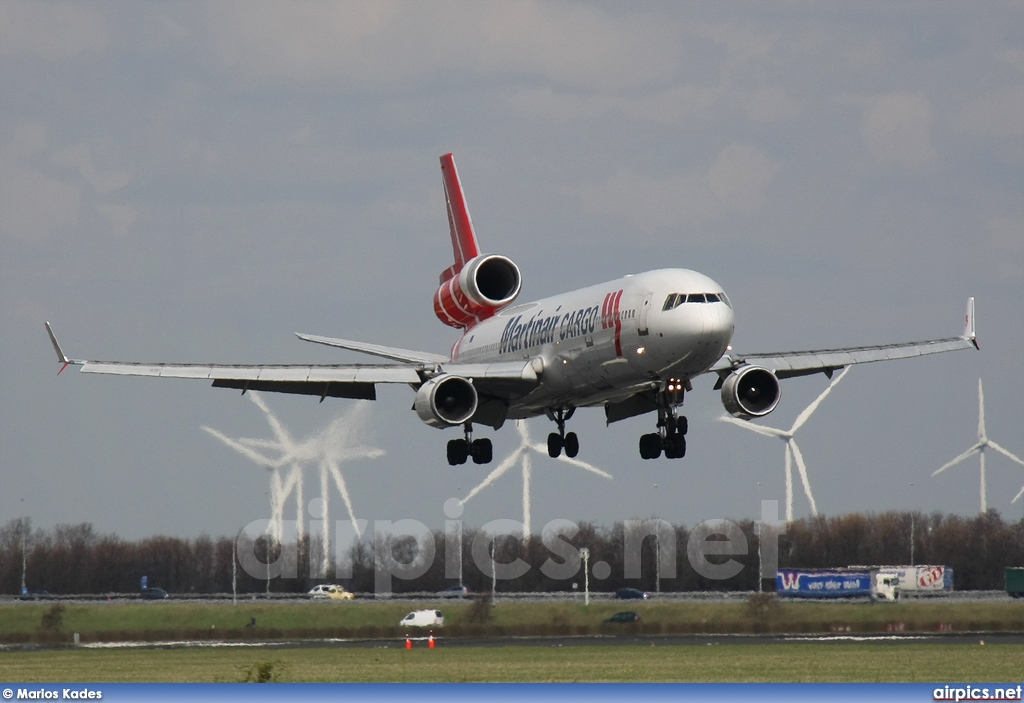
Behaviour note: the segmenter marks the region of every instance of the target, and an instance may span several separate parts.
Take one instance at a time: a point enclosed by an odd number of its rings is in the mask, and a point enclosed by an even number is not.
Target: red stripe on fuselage
[[[614,319],[615,334],[614,332],[616,356],[619,357],[623,356],[622,350],[621,339],[622,324],[619,312],[621,299],[623,294],[623,290],[619,290],[614,296],[611,313]]]

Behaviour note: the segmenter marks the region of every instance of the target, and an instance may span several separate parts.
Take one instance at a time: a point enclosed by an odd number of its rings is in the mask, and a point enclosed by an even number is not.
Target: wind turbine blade
[[[794,518],[793,511],[793,489],[792,466],[792,455],[789,441],[786,442],[785,449],[785,489],[786,511],[786,519],[787,523],[792,522]]]
[[[531,511],[530,488],[532,469],[530,457],[528,453],[524,453],[522,458],[523,476],[523,535],[524,543],[530,539],[531,534]]]
[[[808,474],[806,465],[798,446],[795,441],[791,439],[788,444],[792,447],[793,456],[796,462],[797,468],[799,472],[804,490],[810,504],[812,515],[817,516],[818,512],[814,498],[810,487]]]
[[[1024,465],[1024,461],[996,443],[990,440],[986,443],[993,449],[1019,464]]]
[[[949,468],[966,459],[975,453],[980,451],[983,445],[982,446],[979,442],[963,453],[933,472],[932,476],[935,476]]]
[[[292,448],[295,444],[290,435],[279,420],[270,410],[268,406],[259,393],[255,391],[249,391],[248,395],[252,402],[263,411],[272,430],[286,450]]]
[[[719,420],[725,422],[753,431],[766,436],[779,437],[784,437],[787,435],[784,431],[769,427],[752,423],[748,421],[738,419],[728,415],[719,416]]]
[[[1021,491],[1017,494],[1011,502],[1012,503],[1016,503],[1023,495],[1024,497],[1024,487],[1023,485]]]
[[[978,435],[980,443],[984,443],[986,437],[984,415],[984,402],[982,380],[983,379],[979,378],[978,388],[979,394],[979,418]]]
[[[613,476],[594,466],[580,460],[562,455],[560,455],[557,460],[564,462],[591,472],[607,479],[613,479]]]
[[[252,461],[266,468],[271,469],[277,468],[281,465],[280,462],[274,460],[230,438],[218,431],[207,426],[202,426],[201,429]]]
[[[527,424],[524,420],[516,420],[516,427],[521,439],[521,444],[526,445],[530,444],[531,440],[529,436]]]
[[[283,503],[291,494],[295,489],[300,478],[301,468],[298,464],[292,464],[290,469],[280,488],[280,499]]]
[[[823,401],[839,383],[849,371],[851,367],[847,366],[836,378],[834,378],[819,396],[798,415],[790,431],[790,434],[794,433],[804,424]]]
[[[361,534],[347,487],[342,474],[339,468],[334,461],[329,458],[324,459],[346,506],[349,516],[357,537],[361,537]]]
[[[464,504],[506,472],[515,464],[521,454],[525,451],[521,446],[499,464],[480,484],[473,489],[462,499],[462,503]]]

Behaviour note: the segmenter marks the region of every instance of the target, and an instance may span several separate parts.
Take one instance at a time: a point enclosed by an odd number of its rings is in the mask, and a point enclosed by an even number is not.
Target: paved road
[[[471,648],[516,646],[539,647],[573,647],[638,645],[643,646],[707,646],[730,645],[825,644],[838,646],[867,643],[893,645],[918,644],[962,644],[977,645],[983,642],[987,646],[1024,645],[1024,633],[956,633],[957,634],[827,635],[639,635],[556,637],[530,637],[436,638],[435,645],[441,648]],[[405,638],[359,640],[341,639],[318,639],[268,642],[220,642],[200,641],[95,643],[80,645],[79,649],[204,649],[223,648],[253,649],[354,648],[400,649],[406,646]],[[0,645],[0,651],[33,651],[76,648],[70,645]],[[422,634],[413,638],[414,649],[427,647],[427,634]]]

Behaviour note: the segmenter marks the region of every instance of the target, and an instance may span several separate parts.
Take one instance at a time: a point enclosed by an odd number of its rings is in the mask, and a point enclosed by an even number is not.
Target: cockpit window
[[[667,311],[686,303],[708,303],[723,302],[731,308],[731,303],[726,296],[724,292],[716,293],[689,293],[669,294],[663,306],[663,311]]]

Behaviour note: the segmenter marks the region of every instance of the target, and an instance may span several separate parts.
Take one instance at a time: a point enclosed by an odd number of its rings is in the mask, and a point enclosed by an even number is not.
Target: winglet
[[[84,362],[67,358],[63,352],[53,332],[49,322],[44,322],[45,326],[50,339],[58,358],[59,363],[63,364],[58,374],[59,375],[66,369],[68,365],[82,365]]]
[[[976,349],[980,349],[976,338],[975,317],[975,297],[970,297],[967,302],[964,333],[961,337],[972,342]]]

